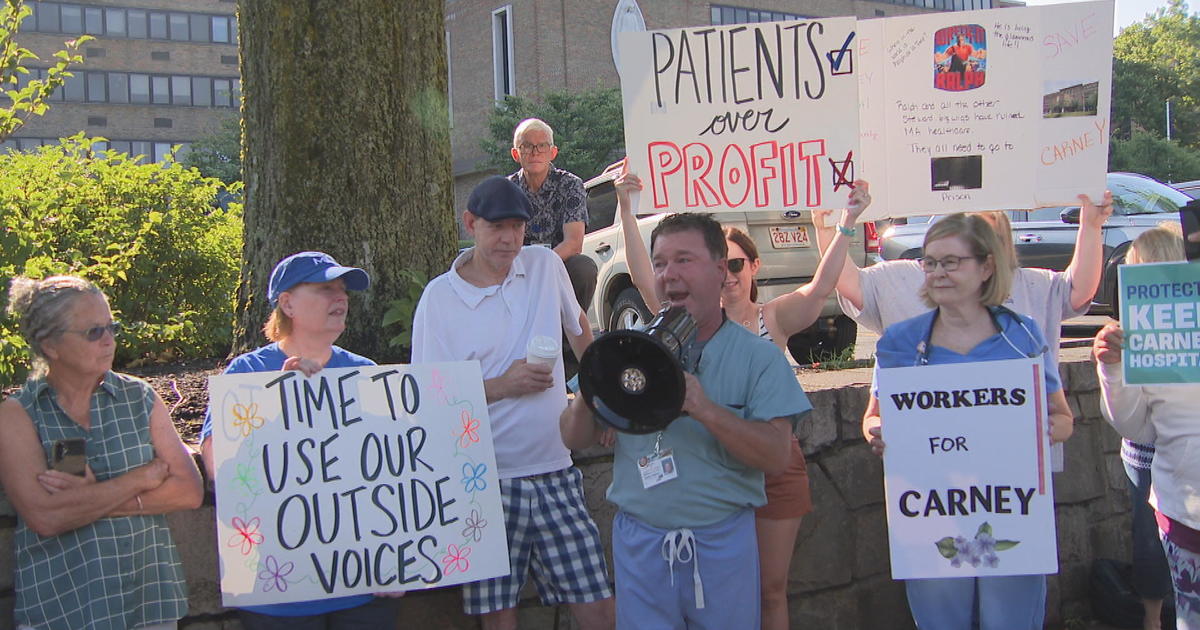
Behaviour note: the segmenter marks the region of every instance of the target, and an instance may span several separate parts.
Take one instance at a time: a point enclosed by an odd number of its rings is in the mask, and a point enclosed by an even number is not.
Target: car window
[[[1177,212],[1181,206],[1187,203],[1188,197],[1180,192],[1152,179],[1124,174],[1110,174],[1106,183],[1113,194],[1115,214],[1130,215],[1172,213]]]
[[[1028,211],[1026,221],[1061,221],[1061,213],[1068,208],[1067,207],[1054,207],[1042,208]]]
[[[606,181],[590,188],[587,192],[587,207],[589,216],[585,232],[590,233],[596,230],[612,226],[615,220],[617,200],[616,201],[615,187],[611,181]]]

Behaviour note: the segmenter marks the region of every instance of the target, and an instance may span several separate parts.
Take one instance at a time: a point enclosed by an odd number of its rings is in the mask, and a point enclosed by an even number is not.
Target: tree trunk
[[[364,268],[373,279],[370,290],[352,296],[348,328],[337,343],[380,362],[402,360],[401,350],[386,343],[397,331],[382,329],[383,313],[408,287],[400,272],[411,268],[431,277],[446,270],[456,246],[446,87],[447,76],[442,0],[239,0],[245,195],[245,246],[237,299],[233,353],[240,353],[264,343],[261,328],[270,312],[266,294],[270,271],[281,258],[302,250],[326,251],[342,264]]]

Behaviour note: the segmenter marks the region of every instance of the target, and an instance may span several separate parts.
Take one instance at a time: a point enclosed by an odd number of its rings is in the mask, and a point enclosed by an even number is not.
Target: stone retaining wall
[[[833,630],[912,629],[902,585],[890,580],[883,498],[882,465],[861,440],[860,421],[866,404],[870,371],[864,369],[820,374],[802,379],[816,409],[800,428],[800,439],[806,453],[815,508],[801,527],[792,563],[791,602],[793,627]],[[1066,471],[1054,476],[1060,572],[1049,579],[1047,627],[1060,627],[1065,620],[1090,616],[1087,592],[1089,567],[1094,557],[1128,558],[1128,498],[1119,455],[1119,437],[1101,418],[1095,369],[1082,352],[1065,351],[1061,372],[1076,419],[1075,434],[1066,446]],[[172,515],[169,520],[186,569],[190,590],[190,614],[179,626],[191,630],[240,629],[232,614],[220,606],[211,505],[197,511]],[[478,622],[461,614],[457,588],[410,594],[402,600],[399,628],[476,629]],[[597,448],[576,454],[576,463],[584,470],[587,500],[606,542],[610,539],[614,507],[603,499],[611,474],[611,452]],[[0,630],[13,630],[12,543],[15,520],[11,507],[0,498]],[[567,610],[542,607],[528,588],[521,610],[521,628],[563,630],[575,628]]]

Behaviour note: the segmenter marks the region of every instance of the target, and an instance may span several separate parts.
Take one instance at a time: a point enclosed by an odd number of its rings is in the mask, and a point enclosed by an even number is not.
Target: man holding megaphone
[[[782,353],[772,344],[726,318],[719,302],[726,275],[726,241],[720,225],[710,215],[689,213],[665,217],[651,235],[651,251],[657,294],[668,299],[672,309],[685,309],[695,323],[694,341],[681,353],[684,390],[681,415],[657,431],[646,433],[618,432],[608,498],[621,508],[612,522],[618,628],[678,627],[683,624],[717,628],[751,628],[760,626],[759,572],[753,508],[765,504],[763,474],[781,472],[788,462],[792,423],[811,407]],[[572,450],[594,444],[605,427],[579,395],[561,417],[562,440]]]

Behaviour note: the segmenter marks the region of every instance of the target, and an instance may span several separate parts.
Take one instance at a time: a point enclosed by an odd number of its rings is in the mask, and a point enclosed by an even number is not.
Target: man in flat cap
[[[592,340],[591,330],[577,303],[561,259],[547,247],[523,246],[524,232],[530,217],[530,201],[516,184],[499,175],[485,180],[472,191],[462,220],[476,244],[459,255],[449,270],[428,283],[415,312],[413,328],[413,363],[474,360],[480,361],[490,418],[510,552],[511,574],[464,585],[464,611],[481,616],[484,629],[516,629],[518,595],[530,571],[544,604],[568,603],[582,629],[612,629],[614,621],[613,601],[598,529],[588,514],[583,499],[582,478],[560,436],[557,419],[567,405],[561,352],[548,365],[525,361],[530,340],[540,336],[555,344],[564,333],[578,357]]]

